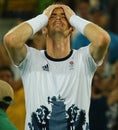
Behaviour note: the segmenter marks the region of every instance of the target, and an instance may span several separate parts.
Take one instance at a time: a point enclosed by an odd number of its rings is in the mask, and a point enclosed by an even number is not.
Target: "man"
[[[13,125],[9,119],[6,113],[6,111],[11,104],[13,103],[14,97],[14,93],[12,87],[6,82],[2,80],[0,80],[0,130],[17,130],[16,126]]]
[[[27,114],[26,119],[26,125],[25,130],[39,129],[54,130],[89,130],[88,117],[89,106],[90,102],[91,88],[91,82],[95,71],[98,65],[100,65],[102,60],[106,53],[110,40],[109,35],[102,29],[96,25],[77,16],[75,14],[68,6],[60,4],[56,4],[50,6],[40,15],[34,18],[23,23],[11,30],[5,35],[4,39],[4,43],[15,65],[19,67],[23,82],[25,91],[26,107]],[[79,50],[70,50],[70,37],[73,30],[73,26],[86,36],[92,43],[88,46]],[[39,51],[33,48],[28,47],[24,44],[27,39],[40,30],[41,29],[46,38],[46,51]]]

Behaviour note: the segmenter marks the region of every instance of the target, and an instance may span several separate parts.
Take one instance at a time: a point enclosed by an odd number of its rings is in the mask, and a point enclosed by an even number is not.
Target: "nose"
[[[58,14],[56,17],[57,20],[60,20],[61,18],[60,14],[59,16]]]

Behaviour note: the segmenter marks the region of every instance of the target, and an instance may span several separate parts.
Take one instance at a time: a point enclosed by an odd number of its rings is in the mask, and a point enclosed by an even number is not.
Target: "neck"
[[[62,37],[58,37],[52,38],[48,37],[47,39],[46,46],[47,54],[51,57],[57,59],[63,58],[67,56],[70,52],[71,48],[70,50],[70,37],[65,37],[67,38]]]

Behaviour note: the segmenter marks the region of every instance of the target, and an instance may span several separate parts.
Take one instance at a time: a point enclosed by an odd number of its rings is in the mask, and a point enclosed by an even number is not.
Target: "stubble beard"
[[[54,31],[56,30],[52,31],[48,34],[54,39],[64,37],[64,31],[60,30],[58,30]]]

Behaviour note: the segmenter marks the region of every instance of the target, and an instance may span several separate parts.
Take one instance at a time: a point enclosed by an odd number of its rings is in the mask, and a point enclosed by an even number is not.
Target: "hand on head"
[[[67,20],[69,21],[71,16],[76,14],[74,12],[69,6],[65,5],[60,5],[63,9],[65,13]]]
[[[71,16],[76,14],[74,12],[69,6],[62,4],[53,4],[55,5],[51,5],[44,10],[43,14],[45,14],[49,19],[54,9],[58,8],[62,8],[64,11],[66,17],[69,23],[69,21]],[[73,32],[74,29],[71,25],[70,28],[64,32],[66,38],[68,36]]]
[[[43,12],[43,14],[45,14],[49,19],[54,9],[58,7],[58,5],[54,4],[56,5],[51,5],[46,8]]]
[[[59,8],[59,7],[63,8],[64,11],[68,21],[69,21],[70,17],[73,15],[75,15],[74,11],[68,6],[67,5],[59,4],[54,4],[56,5],[51,5],[44,10],[43,14],[47,15],[47,16],[49,19],[52,13],[55,8]]]

